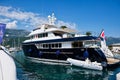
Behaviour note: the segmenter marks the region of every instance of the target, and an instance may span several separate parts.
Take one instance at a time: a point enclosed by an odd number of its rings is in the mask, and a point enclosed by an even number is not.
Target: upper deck
[[[58,42],[73,41],[77,41],[81,40],[81,41],[85,40],[89,40],[87,41],[92,40],[97,40],[96,37],[89,36],[80,34],[78,34],[76,30],[69,28],[68,28],[65,26],[57,27],[54,23],[56,19],[53,13],[52,16],[48,16],[49,22],[49,24],[44,24],[35,29],[28,35],[28,39],[23,42],[24,43],[31,43],[38,42],[36,43],[41,42]]]
[[[72,34],[76,32],[76,30],[68,28],[59,28],[56,26],[54,25],[44,24],[40,26],[32,31],[28,36],[33,36],[33,35],[45,33],[54,32],[61,34],[68,33]]]

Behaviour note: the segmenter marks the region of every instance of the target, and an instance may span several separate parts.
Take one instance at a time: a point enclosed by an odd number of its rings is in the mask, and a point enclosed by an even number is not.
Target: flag
[[[103,29],[99,37],[101,40],[101,45],[102,47],[106,47],[106,42],[104,30]]]
[[[101,38],[105,38],[104,30],[103,29],[100,35]]]
[[[5,32],[6,24],[0,23],[0,45],[2,43],[4,32]]]
[[[105,34],[103,29],[102,31],[99,37],[100,37],[100,38],[103,42],[105,39]]]

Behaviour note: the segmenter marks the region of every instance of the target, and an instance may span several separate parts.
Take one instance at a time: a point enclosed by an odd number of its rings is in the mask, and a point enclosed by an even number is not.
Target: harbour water
[[[69,66],[55,65],[45,64],[37,62],[33,62],[27,59],[24,55],[22,51],[18,51],[20,52],[11,53],[14,58],[15,56],[16,61],[15,59],[17,70],[17,76],[18,80],[116,80],[116,74],[120,72],[120,66],[115,69],[113,69],[102,71],[98,71],[85,69],[72,66],[73,67]],[[120,60],[120,55],[118,55],[117,56]]]

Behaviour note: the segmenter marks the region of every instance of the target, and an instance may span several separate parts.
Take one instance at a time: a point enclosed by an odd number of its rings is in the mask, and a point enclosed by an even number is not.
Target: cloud
[[[8,22],[6,26],[8,29],[13,29],[17,27],[17,21],[12,21],[14,22]]]
[[[26,28],[27,30],[29,26],[29,29],[33,29],[33,28],[45,23],[49,23],[48,22],[47,18],[43,17],[39,14],[36,13],[23,11],[17,8],[10,7],[6,6],[0,6],[0,22],[6,23],[7,24],[7,28],[18,28],[19,27],[20,29],[20,25],[25,26],[21,28]],[[62,21],[58,21],[56,25],[59,26],[63,26],[64,25],[71,28],[75,28],[76,26],[76,24],[75,23],[71,23]]]
[[[3,23],[9,22],[10,20],[11,19],[3,18],[5,19],[1,18],[0,17],[0,22]]]
[[[58,21],[57,26],[60,26],[58,27],[63,26],[64,26],[74,29],[76,28],[76,24],[74,23],[66,22],[62,21]]]
[[[20,11],[19,9],[11,8],[13,7],[0,6],[0,12],[1,10],[0,15],[3,16],[4,16],[8,18],[20,20],[26,20],[30,18],[30,16],[34,16],[34,14],[33,13]]]

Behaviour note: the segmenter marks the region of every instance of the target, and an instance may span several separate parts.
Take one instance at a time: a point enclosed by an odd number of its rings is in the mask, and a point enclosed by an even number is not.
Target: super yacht
[[[68,58],[72,58],[73,59],[85,61],[86,57],[87,58],[92,62],[97,61],[95,62],[101,63],[103,67],[107,67],[108,60],[107,58],[113,57],[113,55],[109,50],[108,48],[104,46],[104,41],[99,37],[87,35],[79,34],[76,32],[78,31],[67,27],[63,25],[64,26],[59,27],[55,25],[56,18],[55,17],[53,13],[51,16],[48,16],[48,20],[49,20],[47,24],[40,25],[40,26],[35,29],[27,36],[29,38],[23,42],[22,45],[23,51],[25,55],[28,58],[35,61],[40,61],[43,63],[60,64],[65,65],[69,65],[69,63],[67,60]],[[87,52],[87,53],[84,52],[88,51]]]

